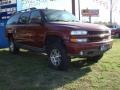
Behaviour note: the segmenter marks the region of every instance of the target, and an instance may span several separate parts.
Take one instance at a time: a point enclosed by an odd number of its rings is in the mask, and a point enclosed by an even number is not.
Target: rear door
[[[15,36],[14,37],[16,41],[17,42],[21,44],[29,45],[30,42],[31,44],[31,34],[29,30],[29,22],[30,12],[26,12],[22,14],[21,15],[19,19],[18,24],[15,31]]]
[[[14,35],[18,25],[18,21],[20,16],[20,14],[21,13],[17,14],[11,17],[7,22],[6,26],[7,34],[7,35],[9,39],[12,33],[14,37]]]

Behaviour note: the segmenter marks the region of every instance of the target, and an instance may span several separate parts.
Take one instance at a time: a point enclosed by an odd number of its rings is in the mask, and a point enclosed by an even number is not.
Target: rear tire
[[[9,40],[9,51],[14,54],[18,54],[19,52],[19,48],[17,47],[16,46],[14,42],[14,40]]]
[[[49,64],[52,68],[60,70],[67,70],[68,68],[69,60],[67,55],[66,50],[62,44],[58,42],[59,43],[55,43],[49,46],[48,50]]]
[[[88,57],[87,60],[97,63],[103,56],[103,54],[100,55],[92,57]]]

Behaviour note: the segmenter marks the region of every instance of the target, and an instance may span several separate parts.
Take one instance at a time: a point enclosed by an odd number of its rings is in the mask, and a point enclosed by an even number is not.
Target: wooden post
[[[90,15],[89,17],[89,23],[91,23],[92,22],[91,17]]]
[[[80,0],[78,0],[78,8],[79,12],[78,10],[79,14],[79,21],[80,19],[80,15],[81,11],[80,6]]]
[[[72,14],[76,15],[75,14],[75,0],[72,0]]]
[[[110,0],[110,23],[112,26],[112,20],[113,8],[113,2],[114,1]]]

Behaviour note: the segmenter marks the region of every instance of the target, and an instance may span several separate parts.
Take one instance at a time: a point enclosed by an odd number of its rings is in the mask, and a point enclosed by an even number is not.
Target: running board
[[[15,43],[17,47],[24,49],[25,49],[37,52],[44,53],[46,52],[45,48],[39,48],[26,45]]]

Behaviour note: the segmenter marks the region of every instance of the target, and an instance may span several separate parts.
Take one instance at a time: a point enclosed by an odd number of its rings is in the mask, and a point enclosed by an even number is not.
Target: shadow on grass
[[[112,39],[120,39],[120,37],[117,37],[113,36]]]
[[[64,87],[64,85],[68,84],[76,80],[76,79],[80,79],[81,77],[86,75],[87,73],[91,72],[91,68],[89,66],[93,64],[94,63],[86,62],[85,60],[72,62],[68,71],[57,71],[49,68],[47,62],[47,57],[42,55],[38,55],[30,52],[21,52],[20,55],[15,55],[11,54],[7,51],[0,51],[0,90],[24,90],[22,89],[31,90],[52,90],[60,87]]]

